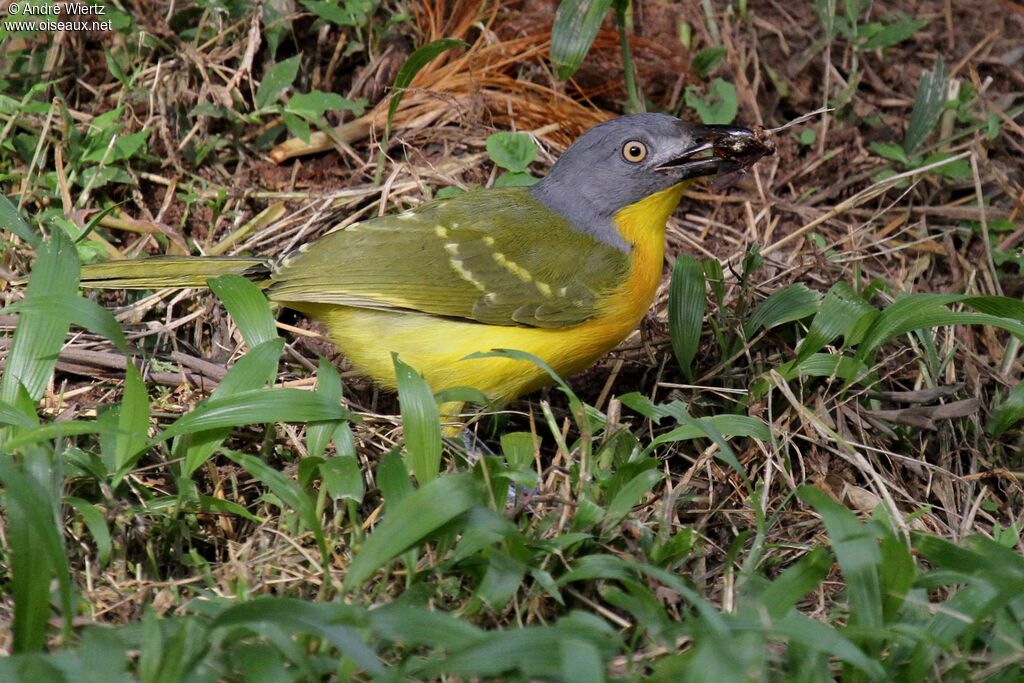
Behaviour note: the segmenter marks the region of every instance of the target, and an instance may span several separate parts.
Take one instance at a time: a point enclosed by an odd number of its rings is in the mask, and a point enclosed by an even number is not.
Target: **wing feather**
[[[556,328],[579,324],[599,314],[603,297],[621,285],[629,271],[629,253],[590,238],[532,198],[525,187],[473,191],[422,205],[414,211],[376,218],[327,235],[281,260],[273,270],[269,296],[279,302],[314,302],[384,310],[409,310],[489,324]]]

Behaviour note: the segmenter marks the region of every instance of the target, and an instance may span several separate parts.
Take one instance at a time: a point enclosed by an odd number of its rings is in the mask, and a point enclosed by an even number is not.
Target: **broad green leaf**
[[[32,317],[48,316],[56,320],[66,320],[76,325],[108,339],[114,343],[116,347],[124,353],[128,352],[126,341],[120,326],[112,314],[94,301],[81,297],[76,293],[72,295],[44,294],[13,304],[7,310]]]
[[[352,500],[358,503],[362,501],[365,492],[363,473],[358,460],[354,455],[338,455],[326,459],[319,466],[319,471],[328,494],[333,500]]]
[[[509,466],[514,469],[533,467],[537,446],[534,435],[529,432],[508,432],[500,436],[501,450]]]
[[[888,143],[874,142],[869,145],[869,148],[878,155],[888,160],[897,162],[905,166],[910,165],[910,160],[907,155],[907,153],[902,146],[895,143]]]
[[[432,392],[424,379],[413,368],[402,362],[398,355],[393,353],[403,429],[410,468],[421,486],[434,479],[440,471],[442,445],[440,419],[439,411]]]
[[[770,329],[785,323],[803,319],[817,312],[818,308],[818,293],[811,290],[801,283],[795,283],[781,290],[775,292],[757,306],[743,325],[744,335],[750,340],[759,329]]]
[[[773,624],[771,630],[784,638],[790,645],[799,644],[812,651],[825,652],[844,662],[849,664],[869,675],[872,680],[886,680],[886,670],[877,658],[870,656],[838,630],[827,625],[796,612],[791,612]]]
[[[816,353],[799,362],[789,361],[775,368],[775,372],[779,374],[786,381],[791,381],[799,377],[836,377],[846,382],[863,381],[869,376],[870,369],[865,363],[852,357],[835,354]],[[757,400],[764,396],[771,387],[769,380],[763,377],[756,380],[751,386],[751,399]]]
[[[858,347],[857,358],[863,360],[875,352],[886,342],[910,331],[948,325],[971,324],[986,324],[1001,328],[1024,340],[1024,301],[999,296],[985,296],[930,294],[921,293],[902,296],[882,311],[865,333]],[[946,307],[953,303],[963,303],[982,312],[952,311]]]
[[[490,552],[487,558],[487,568],[473,596],[479,599],[492,610],[501,610],[516,593],[522,584],[527,565],[501,552]]]
[[[392,89],[392,95],[389,104],[384,138],[386,142],[390,137],[394,116],[398,109],[405,92],[421,69],[446,51],[455,48],[462,48],[467,47],[467,43],[459,39],[444,38],[419,47],[408,57],[398,71]]]
[[[240,275],[223,275],[209,280],[210,289],[219,297],[234,320],[247,344],[251,348],[270,340],[277,338],[276,327],[269,302],[260,289],[250,281]]]
[[[541,179],[526,172],[504,172],[495,179],[494,187],[528,187],[537,184]]]
[[[479,503],[480,495],[475,481],[469,474],[454,474],[434,479],[398,502],[393,506],[389,503],[383,519],[368,537],[364,544],[354,556],[344,580],[345,591],[350,592],[363,584],[376,571],[394,558],[428,538],[441,527]]]
[[[728,124],[734,121],[738,112],[738,103],[735,88],[732,84],[716,77],[710,83],[706,93],[702,96],[695,86],[687,86],[684,97],[686,105],[696,111],[702,122],[706,124]]]
[[[42,397],[55,367],[58,353],[63,345],[70,326],[70,320],[57,314],[51,315],[36,311],[22,316],[15,329],[9,350],[0,387],[0,400],[13,404],[18,400],[19,385],[23,386],[32,401]],[[39,244],[38,253],[25,293],[25,301],[30,302],[39,297],[74,297],[77,293],[80,267],[75,246],[62,230],[54,230],[49,240]]]
[[[659,436],[652,441],[649,448],[653,448],[666,443],[692,439],[709,437],[708,428],[712,428],[724,437],[743,437],[754,438],[767,442],[771,442],[771,432],[769,426],[760,419],[744,415],[721,414],[694,419],[692,423],[681,426],[665,434]]]
[[[7,451],[14,451],[25,447],[59,438],[89,434],[117,433],[117,429],[106,425],[97,420],[67,420],[63,421],[48,422],[35,426],[30,429],[26,428],[19,429],[17,433],[2,444]]]
[[[297,55],[277,63],[270,67],[258,86],[255,96],[255,102],[257,109],[263,109],[274,103],[280,94],[293,84],[297,76],[300,64],[301,56]]]
[[[551,34],[550,56],[558,77],[562,80],[572,77],[582,64],[612,4],[612,0],[592,0],[588,2],[579,2],[575,0],[561,0],[557,8]]]
[[[677,257],[670,284],[668,308],[670,336],[674,353],[682,371],[687,379],[692,379],[692,362],[698,349],[706,303],[706,282],[702,266],[695,259],[682,254]]]
[[[222,399],[212,400],[196,408],[174,422],[151,441],[153,445],[179,435],[197,431],[253,424],[264,424],[284,422],[296,422],[301,423],[331,420],[349,419],[350,412],[312,392],[289,388],[274,388],[276,389],[244,391]]]
[[[561,660],[561,679],[567,683],[603,683],[605,679],[605,665],[598,648],[591,642],[582,639],[566,638],[560,642],[559,652]]]
[[[489,156],[496,165],[509,171],[523,173],[528,171],[529,165],[536,159],[536,146],[530,136],[524,133],[501,131],[489,135],[486,141],[486,148]]]
[[[399,454],[397,448],[389,452],[380,460],[375,474],[376,482],[386,506],[395,507],[415,490],[409,477],[405,463]]]
[[[347,99],[336,93],[329,93],[315,90],[308,93],[301,93],[291,96],[286,105],[286,110],[312,120],[321,117],[328,111],[349,111],[361,116],[365,108],[365,101],[355,101]]]
[[[820,546],[814,548],[771,581],[758,594],[759,602],[773,619],[780,619],[802,599],[818,587],[828,574],[834,563],[827,552]]]

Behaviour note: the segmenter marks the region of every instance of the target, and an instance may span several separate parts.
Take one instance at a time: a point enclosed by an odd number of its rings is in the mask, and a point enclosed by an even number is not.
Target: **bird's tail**
[[[261,258],[229,257],[177,257],[170,256],[133,260],[115,260],[102,263],[83,265],[81,273],[81,286],[99,288],[140,289],[206,287],[208,279],[229,274],[242,275],[261,285],[269,281],[270,260]]]

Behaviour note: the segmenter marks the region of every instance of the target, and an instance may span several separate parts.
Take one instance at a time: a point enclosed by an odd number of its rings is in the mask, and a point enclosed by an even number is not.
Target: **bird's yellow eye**
[[[622,154],[625,160],[634,163],[638,163],[644,160],[648,154],[646,144],[636,140],[632,140],[625,143],[622,150]]]

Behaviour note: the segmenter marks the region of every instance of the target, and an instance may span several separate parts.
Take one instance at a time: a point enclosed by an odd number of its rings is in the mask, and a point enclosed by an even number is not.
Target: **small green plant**
[[[500,131],[488,136],[486,143],[487,152],[493,162],[499,167],[506,170],[495,181],[495,187],[522,186],[534,185],[539,179],[531,174],[529,167],[536,157],[537,150],[535,144],[528,134]]]
[[[871,143],[871,149],[878,155],[897,164],[900,170],[910,170],[951,159],[953,155],[947,152],[936,152],[926,155],[920,151],[922,144],[937,124],[947,106],[948,84],[944,62],[940,59],[933,70],[923,72],[918,84],[914,104],[902,144],[890,143]],[[934,173],[952,180],[960,180],[971,176],[969,161],[960,158],[941,165],[934,169]],[[899,170],[888,168],[875,175],[876,182],[897,174]]]

